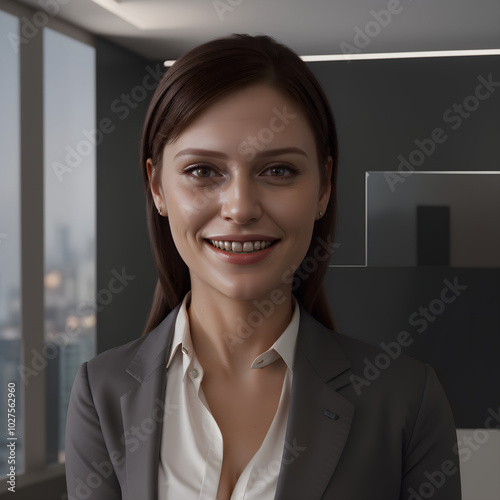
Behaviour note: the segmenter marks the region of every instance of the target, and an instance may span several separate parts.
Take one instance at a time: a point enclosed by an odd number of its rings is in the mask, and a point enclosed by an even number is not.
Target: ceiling
[[[442,50],[500,49],[500,0],[256,0],[94,0],[55,0],[60,6],[58,17],[87,31],[104,37],[149,59],[157,60],[174,59],[191,48],[210,39],[236,32],[253,34],[260,33],[268,34],[288,45],[301,55],[322,54],[341,54],[349,51],[363,53]],[[40,0],[20,0],[25,4],[40,10]]]

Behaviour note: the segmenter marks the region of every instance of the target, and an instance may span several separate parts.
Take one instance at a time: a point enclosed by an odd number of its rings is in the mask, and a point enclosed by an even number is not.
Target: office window
[[[19,77],[20,69],[19,54],[11,44],[10,40],[19,34],[19,18],[0,11],[0,53],[0,411],[3,417],[0,433],[0,476],[7,475],[9,449],[6,445],[8,441],[7,411],[7,394],[8,384],[15,383],[15,413],[11,413],[15,418],[15,437],[15,446],[16,472],[22,472],[24,468],[23,440],[22,401],[23,392],[18,369],[21,362],[20,251],[20,104]]]
[[[45,27],[44,32],[44,232],[45,267],[44,283],[45,293],[45,346],[47,362],[47,463],[64,461],[64,436],[68,403],[73,381],[80,364],[95,355],[95,202],[95,172],[96,166],[95,131],[95,49],[88,45]]]

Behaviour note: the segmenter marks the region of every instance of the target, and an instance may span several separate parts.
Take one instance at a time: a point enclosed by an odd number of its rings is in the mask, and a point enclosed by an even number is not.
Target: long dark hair
[[[162,78],[152,98],[146,115],[142,138],[141,153],[141,166],[145,190],[147,218],[151,245],[158,276],[152,306],[143,334],[147,334],[159,324],[181,301],[190,288],[189,270],[179,254],[173,241],[168,220],[158,214],[152,197],[146,164],[147,159],[151,157],[154,168],[160,170],[164,146],[177,138],[185,128],[209,106],[229,93],[257,83],[266,83],[298,103],[307,117],[315,138],[321,182],[328,182],[326,166],[329,154],[333,160],[330,201],[323,217],[316,221],[309,249],[299,268],[295,271],[292,289],[295,295],[309,313],[326,326],[334,330],[335,326],[324,286],[324,277],[328,268],[329,257],[320,261],[313,253],[317,250],[320,238],[325,242],[333,241],[335,226],[336,206],[337,139],[334,121],[328,101],[315,77],[304,62],[290,49],[268,36],[252,36],[244,34],[234,34],[228,37],[217,39],[196,47],[178,59]]]

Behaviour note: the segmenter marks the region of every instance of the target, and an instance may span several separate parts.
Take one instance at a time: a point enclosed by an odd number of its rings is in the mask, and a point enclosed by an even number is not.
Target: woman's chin
[[[278,286],[270,288],[268,283],[251,283],[253,277],[251,277],[242,284],[240,279],[238,283],[225,283],[224,285],[212,286],[212,292],[208,291],[204,292],[205,297],[215,297],[219,294],[230,300],[239,301],[248,301],[250,302],[269,299],[271,297],[281,297],[283,302],[284,293],[283,286],[279,287]]]

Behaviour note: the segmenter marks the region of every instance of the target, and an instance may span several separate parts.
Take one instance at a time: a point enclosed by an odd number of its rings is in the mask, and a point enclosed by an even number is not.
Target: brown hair
[[[296,297],[315,318],[331,329],[335,328],[333,316],[330,310],[323,281],[330,259],[320,261],[312,255],[318,244],[319,238],[332,241],[334,235],[336,208],[336,197],[335,190],[338,153],[335,125],[329,104],[317,80],[304,62],[291,50],[268,36],[258,35],[234,34],[228,37],[217,39],[196,47],[178,59],[162,78],[152,98],[146,115],[142,138],[141,153],[141,166],[145,190],[148,227],[153,254],[159,277],[154,294],[152,306],[143,334],[147,334],[156,327],[175,306],[179,304],[190,288],[189,270],[179,254],[173,241],[168,220],[158,214],[152,197],[146,164],[148,158],[152,159],[155,170],[159,170],[164,146],[177,138],[185,128],[209,106],[229,93],[257,83],[267,83],[299,104],[308,120],[315,138],[321,181],[326,182],[326,166],[328,155],[332,155],[331,195],[325,214],[315,224],[309,249],[301,265],[295,272],[293,290]],[[314,269],[302,269],[304,261],[314,262]]]

